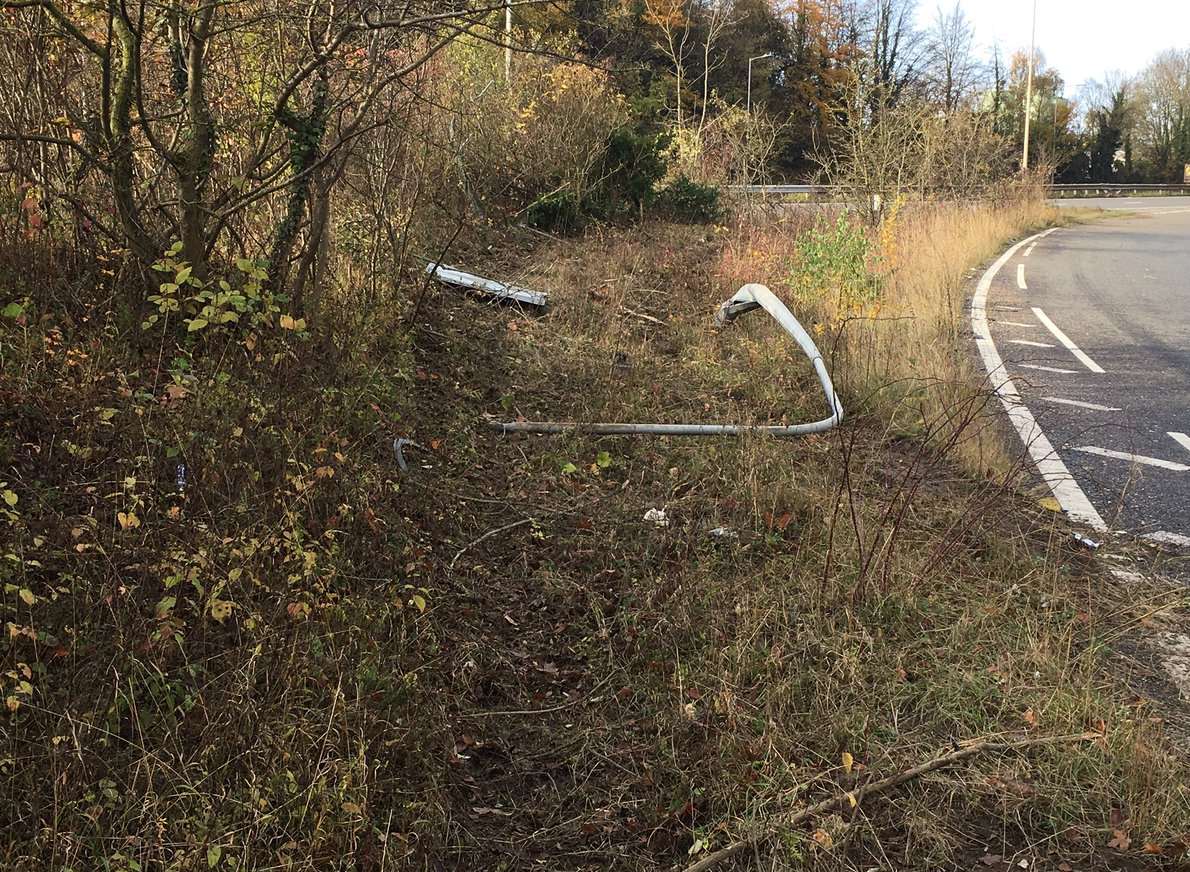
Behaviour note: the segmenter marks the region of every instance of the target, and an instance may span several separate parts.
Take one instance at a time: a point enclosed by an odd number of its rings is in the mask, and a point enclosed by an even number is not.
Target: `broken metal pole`
[[[802,436],[829,431],[843,421],[843,407],[835,391],[821,354],[810,336],[780,299],[762,284],[749,284],[742,287],[732,298],[721,305],[715,317],[716,323],[723,327],[745,313],[761,307],[779,323],[808,357],[822,387],[831,415],[818,421],[791,425],[624,423],[546,422],[490,422],[493,427],[507,433],[557,434],[567,432],[576,432],[599,435],[737,436],[747,433],[759,433],[781,438]]]
[[[548,294],[477,276],[452,268],[429,262],[426,269],[426,273],[446,284],[462,288],[506,301],[512,301],[543,308],[548,302]]]

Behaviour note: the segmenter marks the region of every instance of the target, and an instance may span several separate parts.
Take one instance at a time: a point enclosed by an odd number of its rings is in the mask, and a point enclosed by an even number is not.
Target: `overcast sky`
[[[1066,83],[1066,96],[1074,96],[1083,82],[1089,79],[1101,79],[1105,72],[1119,70],[1129,74],[1139,72],[1161,49],[1190,47],[1190,0],[1038,0],[1037,41],[1049,64],[1057,68]],[[1006,56],[1019,49],[1028,49],[1033,0],[960,0],[973,25],[981,53],[989,53],[997,42]],[[953,7],[954,0],[920,0],[919,12],[923,24],[934,21],[939,2],[948,9]]]

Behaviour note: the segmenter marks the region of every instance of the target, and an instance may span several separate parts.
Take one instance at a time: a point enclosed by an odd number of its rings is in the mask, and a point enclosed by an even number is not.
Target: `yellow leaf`
[[[1051,512],[1060,513],[1062,512],[1062,508],[1059,502],[1054,497],[1046,497],[1039,500],[1038,503],[1041,507]]]
[[[228,601],[213,598],[210,603],[209,610],[211,617],[218,622],[222,623],[229,617],[235,605]]]
[[[852,755],[848,752],[843,752],[841,759],[843,768],[846,773],[851,773],[854,761]]]
[[[32,591],[26,588],[22,588],[19,592],[20,599],[28,605],[31,606],[36,602],[36,598]]]
[[[833,847],[833,839],[828,832],[820,828],[814,832],[813,837],[814,842],[824,848],[829,849]]]
[[[357,815],[362,814],[362,809],[358,804],[344,801],[341,806],[344,812]]]
[[[289,315],[281,315],[279,322],[281,328],[287,330],[293,330],[297,329],[297,323],[293,317]]]
[[[141,522],[137,516],[131,512],[125,513],[120,511],[117,515],[117,519],[121,529],[127,530],[139,527]]]
[[[6,705],[10,712],[16,712],[22,703],[14,696],[9,695],[6,699]]]
[[[853,793],[849,792],[845,795],[851,807],[854,808],[857,806],[857,801]]]

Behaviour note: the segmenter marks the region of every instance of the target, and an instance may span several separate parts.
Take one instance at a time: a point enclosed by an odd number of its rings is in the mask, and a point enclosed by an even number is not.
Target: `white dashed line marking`
[[[1024,290],[1028,290],[1028,288],[1025,277],[1025,268],[1024,264],[1018,264],[1017,275],[1017,281],[1019,289]]]
[[[1190,547],[1190,537],[1166,531],[1157,531],[1157,532],[1146,534],[1144,538],[1155,542],[1183,547]]]
[[[1095,411],[1108,412],[1117,412],[1122,410],[1120,408],[1103,406],[1098,404],[1056,397],[1041,397],[1042,400],[1049,402],[1078,407]]]
[[[1128,462],[1146,465],[1178,472],[1190,471],[1190,465],[1165,460],[1146,456],[1100,448],[1092,445],[1072,448],[1076,451],[1101,456],[1106,458],[1123,460]]]
[[[1015,344],[1033,347],[1044,348],[1054,348],[1054,344],[1025,340],[1007,340],[1011,344]]]
[[[1028,248],[1024,253],[1024,257],[1029,257],[1032,253],[1037,244],[1036,242],[1031,245]]]
[[[1039,325],[1005,320],[997,320],[996,323],[1000,325],[1032,329],[1036,328]]]
[[[1041,365],[1035,364],[1022,364],[1024,363],[1018,365],[1022,368],[1024,368],[1060,374],[1077,374],[1077,371]]]
[[[1089,370],[1094,373],[1102,374],[1106,373],[1099,365],[1084,352],[1039,308],[1033,306],[1032,310],[1036,316],[1065,347]]]
[[[1167,434],[1184,448],[1190,451],[1190,436],[1184,433],[1171,431]]]
[[[1063,509],[1071,519],[1100,531],[1108,530],[1106,523],[1067,468],[1031,412],[1023,403],[1017,390],[1006,372],[1004,363],[991,336],[987,313],[987,299],[992,283],[1003,268],[1021,248],[1052,233],[1052,229],[1011,246],[984,274],[977,285],[971,304],[971,321],[978,349],[989,377],[989,381],[1040,474]]]

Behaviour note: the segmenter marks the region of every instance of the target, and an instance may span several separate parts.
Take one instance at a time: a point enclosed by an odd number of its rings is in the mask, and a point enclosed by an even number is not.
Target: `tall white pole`
[[[506,84],[510,83],[511,79],[512,51],[512,17],[511,4],[510,0],[506,0],[505,5],[505,74]]]
[[[746,111],[750,114],[751,100],[752,72],[752,64],[754,59],[750,58],[748,62],[747,88]]]
[[[1022,169],[1027,172],[1029,168],[1031,120],[1031,105],[1036,39],[1037,0],[1033,2],[1033,16],[1031,42],[1028,63],[1027,88],[1026,94],[1023,156]]]

